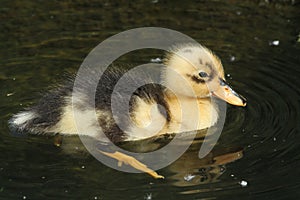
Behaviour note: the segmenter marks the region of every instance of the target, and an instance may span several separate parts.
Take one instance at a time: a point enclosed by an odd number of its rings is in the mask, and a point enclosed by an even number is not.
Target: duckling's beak
[[[218,89],[218,90],[212,92],[212,95],[217,97],[225,101],[230,104],[238,106],[246,106],[246,99],[242,96],[235,92],[224,80],[220,78],[220,86]]]

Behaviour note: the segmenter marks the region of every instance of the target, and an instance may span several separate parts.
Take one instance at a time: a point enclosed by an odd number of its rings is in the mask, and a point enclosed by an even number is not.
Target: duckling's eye
[[[205,72],[200,72],[199,75],[202,79],[203,78],[208,77],[208,74]]]

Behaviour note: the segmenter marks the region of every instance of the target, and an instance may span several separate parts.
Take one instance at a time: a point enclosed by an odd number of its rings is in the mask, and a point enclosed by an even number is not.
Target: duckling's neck
[[[167,93],[166,96],[169,108],[170,121],[168,125],[168,132],[184,132],[204,129],[209,127],[213,125],[217,122],[218,116],[218,111],[216,106],[211,100],[211,98],[195,98],[187,96],[182,95],[178,97],[173,94]]]

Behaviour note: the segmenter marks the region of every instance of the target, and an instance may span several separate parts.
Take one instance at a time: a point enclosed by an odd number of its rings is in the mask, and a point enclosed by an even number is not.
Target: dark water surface
[[[300,117],[300,48],[299,38],[300,24],[299,3],[295,1],[283,1],[279,3],[267,3],[263,1],[153,1],[142,1],[138,3],[123,1],[104,1],[100,4],[95,1],[15,1],[1,0],[0,15],[0,121],[0,199],[232,199],[300,199],[300,193],[300,125],[299,121]],[[64,73],[76,72],[86,55],[99,43],[114,34],[133,28],[147,26],[155,26],[173,29],[188,35],[217,53],[223,61],[228,81],[233,87],[247,98],[248,104],[246,108],[228,106],[226,123],[218,144],[207,158],[201,160],[197,157],[199,143],[194,144],[179,160],[158,172],[166,176],[166,180],[156,180],[145,174],[128,174],[111,169],[103,165],[83,150],[78,138],[68,138],[69,142],[60,148],[53,145],[53,137],[39,136],[14,137],[8,129],[7,121],[13,114],[38,101],[40,92],[45,92],[55,83],[61,81]],[[120,63],[135,65],[149,62],[151,58],[162,57],[155,51],[149,54],[142,51],[120,59]],[[238,152],[243,149],[243,157],[233,162],[226,160],[217,164],[212,161],[214,157]]]

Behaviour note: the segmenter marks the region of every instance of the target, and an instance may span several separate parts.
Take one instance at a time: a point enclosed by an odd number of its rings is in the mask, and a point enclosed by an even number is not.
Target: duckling
[[[52,91],[44,96],[35,106],[14,115],[9,122],[11,127],[20,132],[28,132],[40,134],[85,135],[103,141],[107,141],[107,138],[113,142],[140,140],[159,135],[184,132],[203,129],[213,126],[217,121],[219,116],[217,107],[211,100],[211,96],[217,97],[233,105],[240,106],[246,106],[246,99],[234,91],[225,81],[224,70],[219,58],[208,49],[200,45],[192,45],[188,44],[175,47],[173,47],[167,55],[164,63],[165,67],[161,70],[161,79],[162,85],[151,83],[137,89],[132,95],[130,101],[130,117],[131,122],[128,121],[128,116],[120,114],[116,120],[111,113],[111,95],[115,85],[126,71],[121,69],[115,68],[105,71],[98,84],[95,100],[95,108],[87,103],[92,100],[84,93],[73,94],[73,105],[72,102],[72,91],[73,83],[71,80],[65,85]],[[106,137],[100,136],[95,127],[100,125],[103,130]],[[118,122],[123,122],[129,125],[121,130],[118,126]],[[96,113],[99,124],[94,124],[92,119]],[[196,119],[187,119],[191,116],[195,116],[195,111],[200,116]],[[77,126],[81,126],[80,130],[85,130],[85,132],[77,132]],[[88,83],[82,83],[84,89],[89,87]],[[74,120],[73,111],[80,120]],[[139,77],[130,77],[136,79]],[[185,113],[183,117],[182,112]]]

